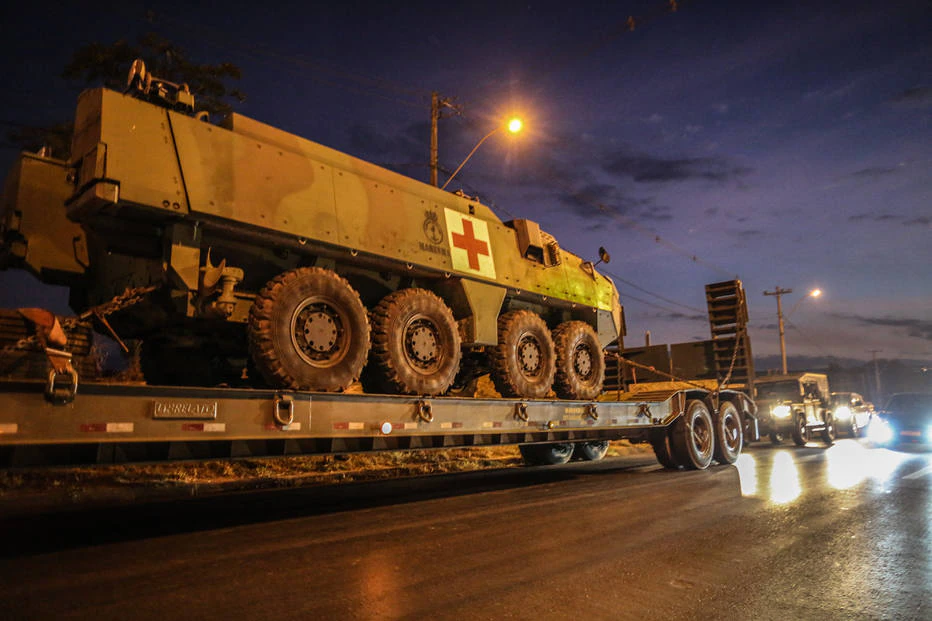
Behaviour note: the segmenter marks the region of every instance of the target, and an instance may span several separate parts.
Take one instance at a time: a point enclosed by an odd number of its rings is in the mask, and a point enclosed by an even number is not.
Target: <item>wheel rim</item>
[[[516,350],[518,365],[520,372],[526,377],[536,377],[540,375],[543,367],[542,363],[543,353],[542,345],[536,336],[530,333],[525,333],[520,337]]]
[[[712,430],[708,425],[705,419],[698,416],[693,419],[691,427],[691,440],[699,455],[704,455],[711,454],[713,444],[712,435]]]
[[[405,356],[413,369],[424,374],[430,374],[438,369],[442,360],[441,335],[437,325],[427,317],[423,315],[416,315],[409,320],[405,326],[403,339]]]
[[[723,422],[723,440],[726,447],[729,452],[734,453],[738,451],[740,447],[740,435],[741,433],[740,424],[736,417],[732,415],[728,415]]]
[[[290,333],[295,350],[304,361],[315,367],[329,367],[339,362],[348,350],[349,341],[345,321],[342,314],[334,304],[319,298],[311,298],[306,300],[297,308],[292,317]]]
[[[592,353],[585,343],[580,343],[575,349],[573,355],[573,362],[574,370],[581,379],[586,380],[591,379],[594,370],[592,360]]]

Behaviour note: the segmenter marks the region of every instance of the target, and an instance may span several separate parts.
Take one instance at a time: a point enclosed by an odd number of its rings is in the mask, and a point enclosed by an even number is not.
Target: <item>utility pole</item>
[[[775,296],[777,301],[778,324],[782,367],[782,374],[787,375],[787,362],[785,342],[784,317],[782,311],[782,307],[781,296],[787,294],[792,293],[792,289],[782,289],[777,285],[773,291],[763,291],[764,296]]]
[[[882,407],[881,399],[882,395],[881,382],[877,360],[877,353],[880,353],[884,350],[868,350],[868,353],[872,353],[872,358],[874,370],[876,392],[874,399],[877,403],[879,407]]]
[[[444,98],[440,96],[437,92],[432,92],[431,96],[430,161],[429,159],[430,175],[430,184],[436,187],[439,187],[438,178],[438,121],[443,115],[443,109],[446,108],[453,110],[454,114],[462,114],[462,106],[454,103],[452,99]]]

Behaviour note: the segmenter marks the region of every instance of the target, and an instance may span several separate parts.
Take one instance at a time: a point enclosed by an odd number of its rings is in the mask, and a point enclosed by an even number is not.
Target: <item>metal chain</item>
[[[671,380],[684,383],[705,390],[709,390],[706,386],[693,382],[659,370],[654,367],[635,362],[627,359],[618,354],[610,354],[617,359],[621,363],[654,373],[665,377]]]
[[[155,285],[146,287],[128,288],[121,294],[108,301],[87,310],[77,316],[65,318],[59,322],[63,330],[72,328],[95,315],[104,317],[126,309],[142,301],[146,295],[156,289]],[[9,345],[0,350],[0,355],[14,351],[24,349],[31,345],[39,345],[38,335],[33,335],[22,338],[13,345]]]
[[[735,343],[732,357],[729,369],[724,379],[720,381],[718,391],[723,390],[728,384],[731,378],[736,362],[739,349],[742,343],[743,334],[746,329],[746,325],[741,325],[735,334]]]

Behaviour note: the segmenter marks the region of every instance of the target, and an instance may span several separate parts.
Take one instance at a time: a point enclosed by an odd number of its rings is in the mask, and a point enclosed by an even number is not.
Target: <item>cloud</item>
[[[904,331],[908,336],[924,339],[922,340],[932,341],[932,320],[912,318],[878,317],[871,317],[842,313],[831,313],[831,316],[855,322],[865,326],[894,328]]]
[[[892,102],[896,105],[905,107],[922,109],[932,106],[932,87],[921,86],[908,89],[893,98]]]
[[[639,213],[638,217],[643,220],[664,221],[668,221],[673,219],[673,217],[670,213],[670,207],[656,206],[648,210],[644,210]]]
[[[860,214],[849,216],[848,220],[851,222],[886,222],[900,220],[900,217],[893,214],[883,213],[881,214]]]
[[[722,183],[748,175],[754,169],[731,164],[721,158],[709,157],[669,158],[626,152],[609,155],[606,163],[603,167],[605,171],[618,176],[629,178],[638,183],[661,183],[694,180],[705,180]]]
[[[647,206],[651,203],[650,199],[639,199],[627,195],[616,186],[606,184],[590,183],[564,193],[560,197],[560,201],[577,213],[585,217],[600,216],[607,218],[629,214],[634,208]]]
[[[872,180],[882,177],[897,173],[902,171],[902,168],[896,167],[868,167],[849,174],[848,177]]]
[[[689,314],[672,311],[668,312],[662,312],[650,313],[649,316],[656,319],[679,320],[698,322],[706,324],[708,323],[708,316],[704,314]]]

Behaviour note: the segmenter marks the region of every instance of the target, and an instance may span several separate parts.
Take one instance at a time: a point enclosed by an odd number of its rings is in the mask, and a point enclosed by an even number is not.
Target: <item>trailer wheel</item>
[[[533,312],[525,310],[510,311],[498,318],[498,345],[492,349],[490,362],[492,379],[497,391],[504,397],[545,398],[550,391],[555,371],[555,357],[553,341],[549,330],[541,317]]]
[[[770,439],[772,444],[776,445],[780,445],[785,439],[784,434],[780,432],[776,431],[771,431],[769,434]]]
[[[687,402],[685,412],[675,422],[671,431],[672,448],[675,459],[687,468],[700,470],[708,467],[712,461],[714,450],[714,438],[713,423],[708,409],[703,401],[694,399]]]
[[[522,457],[527,465],[558,465],[568,463],[573,455],[575,447],[574,443],[553,443],[551,444],[527,445],[520,445],[519,447]]]
[[[403,289],[389,294],[372,310],[372,343],[366,375],[371,375],[373,381],[383,392],[404,394],[435,395],[445,392],[454,380],[460,364],[461,352],[459,335],[453,314],[441,298],[429,291],[421,289]]]
[[[366,361],[369,345],[369,327],[366,310],[357,293],[348,282],[330,270],[314,267],[296,269],[280,275],[269,282],[256,298],[250,310],[248,329],[250,353],[260,373],[271,386],[305,390],[341,391],[357,380]]]
[[[835,443],[836,433],[833,415],[827,412],[824,417],[825,425],[821,433],[821,438],[825,444],[830,446]]]
[[[718,414],[714,418],[714,457],[721,464],[732,464],[738,459],[743,447],[742,421],[737,409],[732,402],[726,401],[721,403]]]
[[[658,430],[655,430],[650,433],[649,440],[655,455],[659,463],[666,468],[675,470],[680,468],[680,464],[674,455],[669,430],[666,428]]]
[[[560,324],[553,332],[556,357],[556,366],[554,382],[554,390],[559,398],[589,400],[594,399],[601,393],[604,379],[605,367],[604,357],[595,330],[587,323],[580,321],[569,321]]]
[[[806,418],[804,414],[797,414],[794,420],[794,426],[791,432],[792,439],[797,446],[804,446],[810,441],[810,431],[806,423]]]
[[[602,441],[587,441],[575,443],[575,447],[573,457],[579,459],[586,461],[598,461],[604,458],[609,448],[609,441],[604,440]]]

